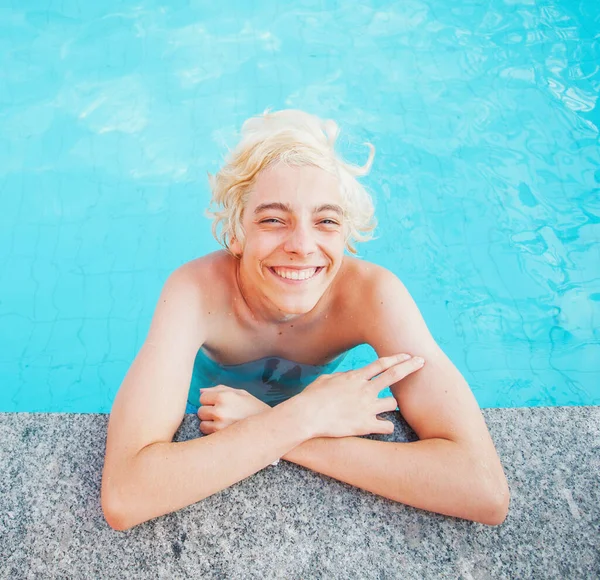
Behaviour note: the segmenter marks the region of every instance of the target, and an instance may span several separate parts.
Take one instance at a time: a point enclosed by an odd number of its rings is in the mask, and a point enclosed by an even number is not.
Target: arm
[[[336,439],[318,438],[306,442],[286,454],[283,458],[368,491],[411,506],[493,525],[501,523],[507,515],[509,492],[503,470],[479,408],[465,380],[432,338],[414,301],[402,283],[388,271],[380,271],[364,310],[369,312],[369,318],[364,320],[365,341],[373,346],[380,357],[402,352],[424,357],[425,367],[390,387],[404,417],[419,437],[420,441],[409,443],[393,443],[350,437]]]
[[[101,494],[102,508],[108,523],[115,529],[123,530],[150,519],[185,507],[221,490],[255,473],[310,437],[303,408],[291,400],[258,416],[248,417],[225,431],[190,441],[173,443],[172,439],[182,420],[195,356],[205,337],[201,290],[187,267],[183,266],[170,275],[162,290],[147,338],[126,376],[114,402],[109,422]]]

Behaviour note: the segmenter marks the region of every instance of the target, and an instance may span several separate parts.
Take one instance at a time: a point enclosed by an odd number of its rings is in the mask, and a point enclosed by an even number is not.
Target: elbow
[[[491,526],[498,526],[504,522],[508,514],[510,499],[510,493],[506,479],[503,473],[496,480],[493,485],[489,485],[484,497],[480,515],[476,520],[480,523]]]
[[[131,516],[126,509],[126,503],[120,495],[114,485],[110,485],[103,481],[101,491],[101,507],[106,522],[114,531],[124,531],[136,525],[131,522]]]
[[[109,492],[103,487],[101,495],[101,506],[105,520],[112,529],[116,531],[124,531],[129,528],[125,523],[125,518],[123,512],[120,508],[119,503],[112,492]]]
[[[490,502],[487,506],[482,518],[477,520],[480,523],[490,526],[497,526],[502,524],[505,520],[508,514],[508,500],[506,501],[500,501]]]

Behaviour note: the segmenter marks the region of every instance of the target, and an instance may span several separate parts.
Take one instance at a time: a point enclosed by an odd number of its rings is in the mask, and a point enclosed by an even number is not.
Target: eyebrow
[[[258,205],[254,212],[255,215],[268,210],[279,210],[288,213],[292,213],[292,209],[290,205],[279,202],[273,202],[269,203],[265,203]],[[340,216],[343,216],[343,210],[339,205],[333,204],[324,204],[314,208],[312,213],[319,213],[325,211],[332,211]]]

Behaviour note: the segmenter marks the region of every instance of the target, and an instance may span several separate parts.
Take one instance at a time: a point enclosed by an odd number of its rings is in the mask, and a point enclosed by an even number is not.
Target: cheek
[[[260,261],[266,260],[272,255],[275,248],[277,247],[270,243],[265,240],[256,243],[253,247],[253,255]]]
[[[343,254],[345,249],[345,236],[341,233],[337,233],[333,238],[329,240],[329,244],[328,245],[331,249],[333,253],[338,254]]]

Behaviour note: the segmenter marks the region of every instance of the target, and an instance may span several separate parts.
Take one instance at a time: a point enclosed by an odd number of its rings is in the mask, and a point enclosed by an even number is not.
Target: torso
[[[218,251],[194,260],[186,265],[194,269],[194,276],[202,290],[206,325],[205,341],[202,347],[213,360],[225,365],[241,364],[269,356],[281,357],[304,364],[323,365],[364,341],[361,330],[365,311],[365,299],[373,272],[380,267],[346,255],[327,296],[326,308],[319,308],[320,314],[315,316],[308,314],[287,322],[271,323],[259,323],[250,317],[248,308],[239,290],[236,279],[237,260],[225,251]]]

